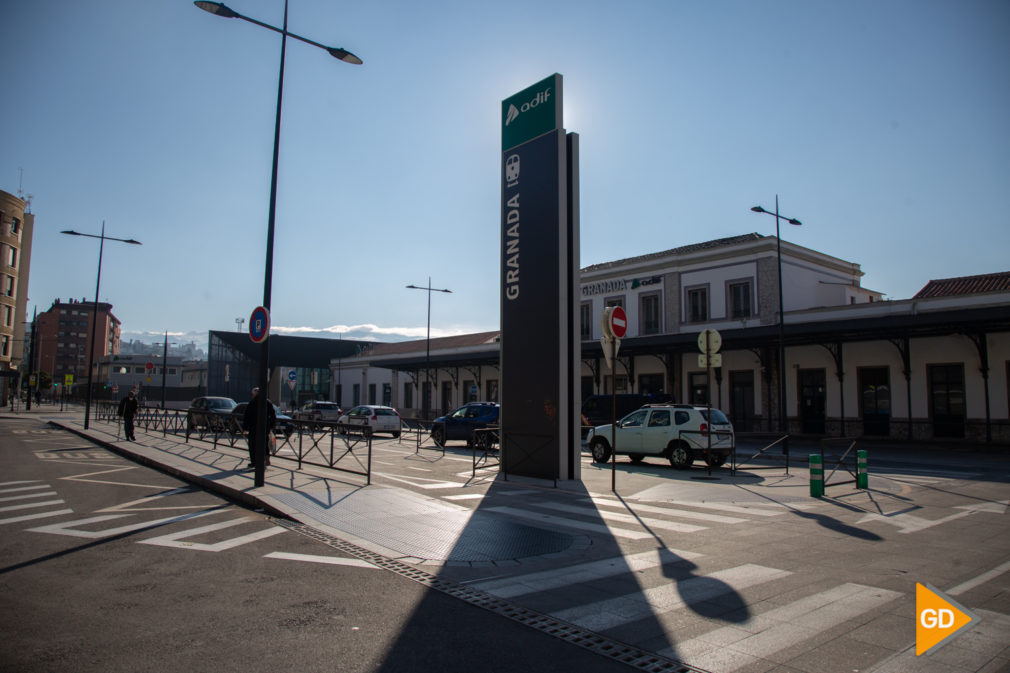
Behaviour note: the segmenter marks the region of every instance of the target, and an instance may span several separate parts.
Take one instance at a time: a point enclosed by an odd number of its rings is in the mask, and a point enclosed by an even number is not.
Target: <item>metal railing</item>
[[[471,443],[473,460],[472,461],[472,476],[475,477],[478,468],[487,469],[501,465],[500,442],[499,426],[489,426],[485,428],[474,429]],[[496,462],[490,462],[494,458]]]
[[[299,470],[305,464],[323,467],[366,477],[366,483],[371,484],[372,444],[372,431],[371,426],[320,421],[295,422],[296,431],[286,438],[284,444],[277,447],[275,453],[286,445],[296,451]],[[353,462],[357,467],[346,467],[346,463],[341,466],[341,461]],[[297,448],[290,441],[292,437],[297,437]]]
[[[445,449],[444,442],[440,445],[433,447],[424,445],[425,438],[431,438],[433,425],[432,421],[415,418],[401,418],[401,431],[399,439],[402,443],[404,435],[414,435],[415,439],[415,455],[423,448],[430,450],[440,450],[443,456],[445,455]]]
[[[825,448],[831,449],[835,445],[844,446],[848,442],[848,446],[844,451],[840,457],[835,460],[836,456],[829,456],[834,462],[830,473],[826,474],[823,483],[823,487],[826,491],[827,487],[849,484],[857,484],[857,465],[854,461],[850,466],[845,461],[856,445],[857,440],[853,438],[825,438],[820,440],[820,454],[823,466],[827,470],[828,464],[825,458]],[[839,468],[843,468],[851,477],[851,479],[830,483],[831,478]]]
[[[758,459],[777,457],[765,453],[777,446],[781,447],[785,466],[785,474],[789,476],[790,462],[790,455],[788,444],[789,434],[781,435],[773,433],[740,433],[736,438],[745,437],[768,439],[775,439],[749,457],[738,461],[736,451],[733,452],[733,473],[738,469],[740,465],[751,463]],[[747,471],[779,469],[780,465],[772,465],[748,466]]]

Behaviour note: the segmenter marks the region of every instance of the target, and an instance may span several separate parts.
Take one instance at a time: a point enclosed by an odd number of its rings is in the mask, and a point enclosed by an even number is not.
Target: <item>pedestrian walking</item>
[[[259,388],[253,388],[252,397],[247,405],[244,413],[243,422],[247,435],[250,460],[247,468],[254,468],[256,451],[256,425],[258,418],[258,402]],[[266,466],[270,464],[269,446],[276,420],[276,413],[271,402],[268,398],[266,402],[267,414],[266,435],[268,442],[264,449],[265,461]]]
[[[118,415],[123,418],[124,433],[128,441],[136,441],[134,430],[134,418],[139,407],[139,404],[134,391],[130,390],[127,395],[121,400],[118,410]]]

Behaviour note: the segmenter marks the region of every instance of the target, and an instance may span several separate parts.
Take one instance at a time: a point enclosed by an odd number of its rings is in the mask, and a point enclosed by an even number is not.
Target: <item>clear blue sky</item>
[[[1003,0],[533,1],[351,2],[290,0],[289,31],[357,53],[365,65],[349,66],[310,46],[288,41],[272,310],[275,333],[305,328],[387,341],[425,335],[426,293],[404,289],[411,283],[454,290],[432,297],[432,335],[499,328],[500,100],[557,71],[564,76],[565,127],[581,135],[581,266],[746,232],[774,233],[774,220],[748,211],[755,203],[771,209],[777,192],[783,213],[805,223],[783,233],[794,242],[861,265],[864,285],[896,299],[909,298],[930,279],[1010,270],[1010,3]],[[2,3],[5,96],[0,107],[0,190],[30,192],[36,219],[29,306],[45,310],[56,297],[94,298],[98,242],[58,234],[63,228],[112,236],[142,240],[143,248],[109,242],[104,255],[101,300],[112,302],[127,339],[170,331],[180,341],[203,341],[210,329],[231,330],[261,302],[280,37],[265,29],[201,12],[188,0],[32,0]],[[228,0],[232,9],[267,23],[282,24],[283,0]]]

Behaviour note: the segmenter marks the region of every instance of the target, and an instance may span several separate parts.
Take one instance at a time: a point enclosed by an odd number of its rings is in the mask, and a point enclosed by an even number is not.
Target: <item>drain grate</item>
[[[705,671],[601,635],[578,626],[518,605],[478,590],[444,579],[411,565],[381,555],[300,523],[277,519],[276,524],[321,542],[333,548],[441,592],[452,596],[575,645],[649,673],[706,673]]]

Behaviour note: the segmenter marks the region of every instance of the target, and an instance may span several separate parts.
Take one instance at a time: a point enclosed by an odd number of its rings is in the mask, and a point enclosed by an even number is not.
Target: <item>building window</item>
[[[3,293],[7,296],[14,296],[15,283],[15,279],[11,276],[5,274],[3,281],[3,285],[2,289]]]
[[[728,291],[729,317],[733,319],[744,319],[753,316],[752,305],[752,285],[749,280],[741,282],[732,282],[728,284]]]
[[[403,406],[409,409],[414,407],[413,399],[413,384],[409,382],[404,383],[403,400]]]
[[[2,335],[0,338],[0,357],[9,358],[10,354],[9,350],[10,346],[10,338],[6,335]]]
[[[704,322],[708,320],[708,287],[699,287],[687,290],[687,322]]]
[[[592,340],[592,302],[582,302],[580,306],[580,339],[584,341],[588,340]]]
[[[11,231],[12,234],[17,235],[20,230],[20,221],[17,217],[12,218]]]
[[[391,406],[392,402],[392,391],[391,384],[387,383],[383,383],[382,396],[382,406]]]
[[[11,327],[13,323],[13,309],[9,306],[4,306],[4,326]]]
[[[694,405],[704,405],[708,403],[709,397],[709,382],[707,373],[690,373],[690,403]]]
[[[639,311],[640,315],[640,335],[647,335],[659,334],[661,329],[659,293],[653,294],[641,295],[639,299],[640,305]]]
[[[12,246],[8,246],[7,262],[10,267],[17,267],[17,249]]]
[[[486,382],[486,390],[487,394],[486,401],[498,403],[498,379],[491,379]]]

